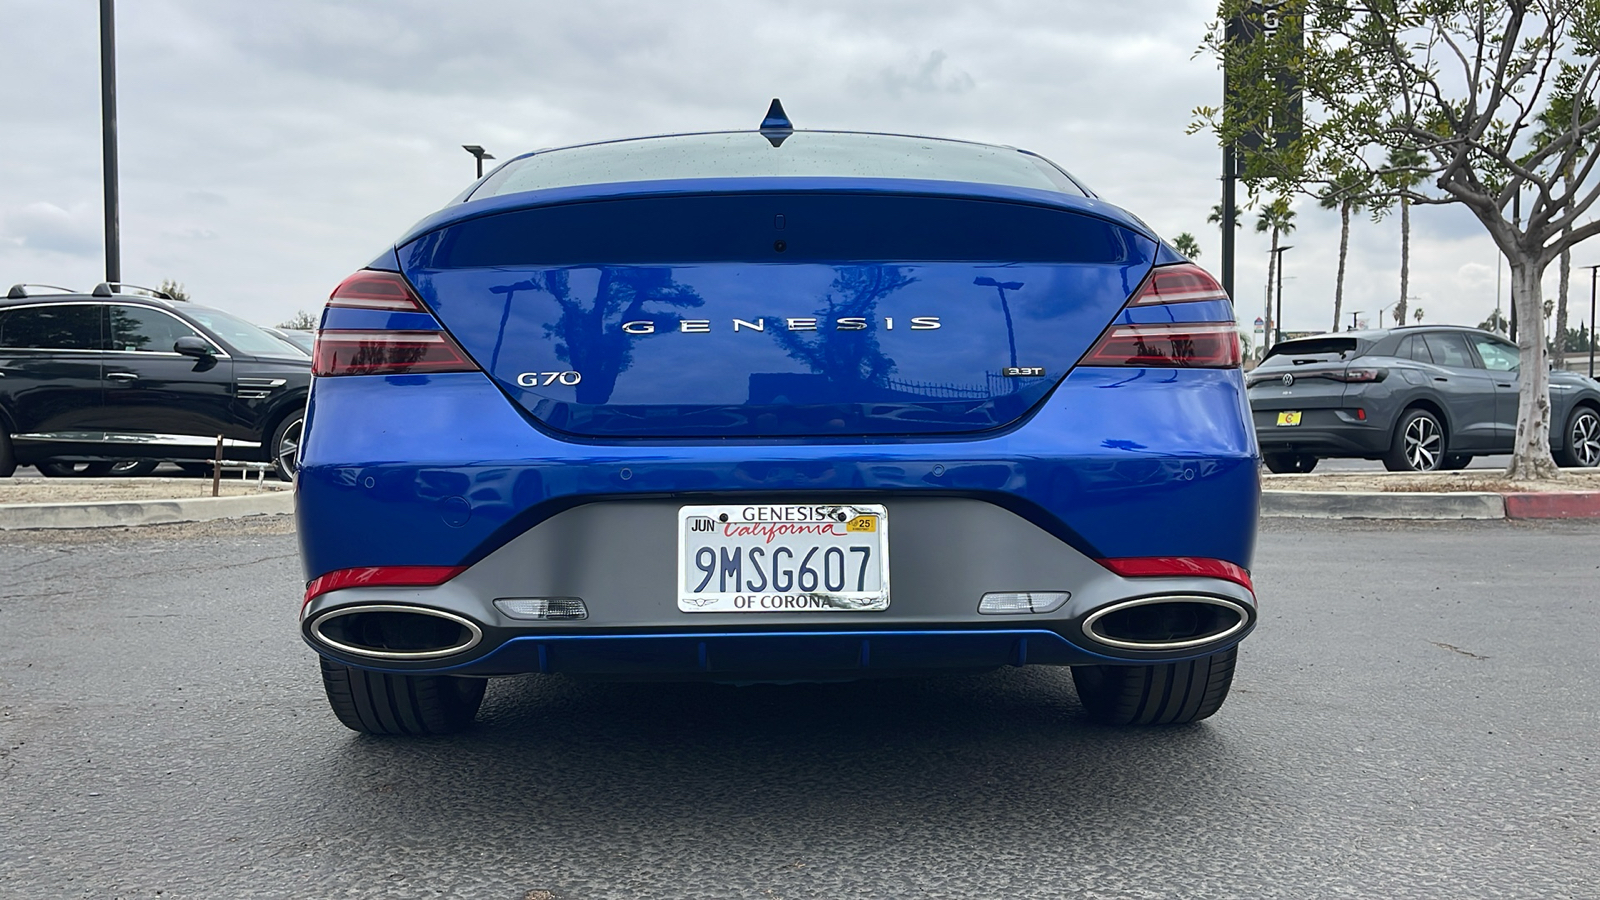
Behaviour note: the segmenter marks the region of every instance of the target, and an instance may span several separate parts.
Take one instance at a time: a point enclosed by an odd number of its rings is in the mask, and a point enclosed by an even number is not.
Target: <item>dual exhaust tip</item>
[[[483,639],[482,627],[467,618],[441,610],[407,605],[370,604],[335,609],[312,622],[309,630],[316,640],[338,651],[367,658],[393,660],[429,660],[457,655],[475,648]],[[1096,610],[1083,619],[1082,631],[1092,642],[1124,650],[1155,652],[1186,650],[1225,640],[1244,630],[1250,622],[1250,610],[1240,603],[1220,597],[1197,595],[1159,595],[1116,602]]]
[[[1243,631],[1250,623],[1250,610],[1242,604],[1220,597],[1200,595],[1159,595],[1116,602],[1094,611],[1083,620],[1082,629],[1086,637],[1097,643],[1125,650],[1162,652],[1186,650],[1225,640]]]

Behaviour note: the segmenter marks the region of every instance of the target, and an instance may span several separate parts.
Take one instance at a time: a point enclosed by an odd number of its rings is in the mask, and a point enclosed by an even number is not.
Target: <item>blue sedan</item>
[[[1229,692],[1238,644],[1257,623],[1251,568],[1259,496],[1257,458],[1231,303],[1212,277],[1174,252],[1138,218],[1103,200],[1050,161],[1018,149],[915,136],[794,130],[776,103],[758,131],[672,135],[539,151],[506,162],[339,285],[323,313],[296,491],[307,590],[299,619],[338,719],[353,730],[378,734],[439,734],[471,724],[490,676],[528,674],[734,682],[842,679],[1037,664],[1070,667],[1084,709],[1113,724],[1185,724],[1215,714]]]

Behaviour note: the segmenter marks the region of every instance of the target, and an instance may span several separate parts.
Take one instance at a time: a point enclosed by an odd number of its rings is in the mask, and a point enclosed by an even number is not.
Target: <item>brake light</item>
[[[1146,557],[1142,558],[1114,558],[1097,560],[1102,566],[1123,577],[1175,577],[1194,576],[1218,578],[1238,584],[1254,593],[1249,572],[1241,566],[1224,560],[1192,557]]]
[[[1191,263],[1183,263],[1155,267],[1127,305],[1132,306],[1218,300],[1229,300],[1228,295],[1211,275],[1199,266]]]
[[[335,376],[476,371],[477,367],[446,333],[435,331],[357,331],[323,330],[318,333],[313,350],[312,374],[324,377]]]
[[[1233,323],[1171,323],[1156,325],[1114,325],[1104,333],[1079,364],[1093,366],[1146,367],[1232,368],[1240,365],[1242,357],[1239,335]]]
[[[403,277],[396,273],[371,270],[362,270],[346,278],[330,295],[327,306],[422,312],[427,311]]]
[[[302,609],[312,600],[324,593],[348,588],[381,586],[394,587],[425,587],[443,584],[466,570],[466,566],[381,566],[344,569],[327,573],[313,580],[308,584]]]

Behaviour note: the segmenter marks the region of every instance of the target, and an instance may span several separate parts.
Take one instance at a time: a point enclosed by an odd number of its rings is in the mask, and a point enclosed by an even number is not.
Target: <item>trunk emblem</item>
[[[1282,376],[1281,382],[1285,386],[1292,386],[1295,380],[1293,375],[1287,373]]]

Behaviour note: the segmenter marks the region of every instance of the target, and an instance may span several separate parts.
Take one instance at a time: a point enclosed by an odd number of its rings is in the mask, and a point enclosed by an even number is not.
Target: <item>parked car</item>
[[[1264,462],[1271,472],[1310,472],[1321,458],[1344,457],[1380,459],[1390,471],[1433,471],[1465,468],[1474,456],[1511,452],[1517,416],[1519,381],[1517,348],[1496,334],[1472,328],[1448,326],[1408,326],[1390,329],[1329,334],[1279,342],[1248,376],[1250,404]],[[1550,372],[1551,448],[1558,464],[1571,467],[1600,466],[1600,384],[1575,372]]]
[[[217,436],[224,438],[224,453],[229,459],[270,462],[284,479],[293,475],[310,379],[310,360],[287,343],[228,313],[154,292],[102,284],[89,293],[15,285],[0,303],[0,477],[11,475],[18,464],[36,465],[46,474],[104,474],[120,464],[135,475],[143,464],[159,460],[203,460],[213,458]]]
[[[314,345],[315,333],[311,331],[296,329],[288,329],[273,327],[263,327],[263,330],[288,342],[306,355],[310,356]]]
[[[793,130],[776,107],[761,131],[674,135],[542,151],[509,161],[334,290],[319,335],[296,509],[308,583],[300,619],[336,717],[361,733],[420,734],[458,730],[474,720],[487,676],[535,673],[744,682],[826,679],[1037,664],[1070,666],[1084,707],[1101,721],[1122,724],[1186,723],[1214,714],[1229,692],[1238,644],[1257,622],[1250,572],[1260,490],[1231,304],[1213,278],[1165,246],[1149,228],[1041,157],[1015,149],[920,137]]]

